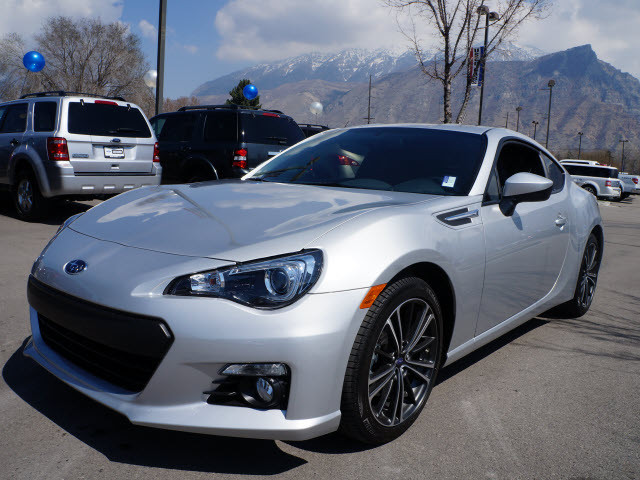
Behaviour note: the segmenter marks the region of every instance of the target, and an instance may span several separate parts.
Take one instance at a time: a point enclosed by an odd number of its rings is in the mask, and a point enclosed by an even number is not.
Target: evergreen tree
[[[259,94],[255,99],[251,100],[246,99],[243,94],[243,90],[245,86],[252,82],[248,79],[242,79],[237,86],[232,89],[229,93],[231,98],[227,100],[225,104],[234,104],[244,106],[255,107],[259,109],[261,108]]]

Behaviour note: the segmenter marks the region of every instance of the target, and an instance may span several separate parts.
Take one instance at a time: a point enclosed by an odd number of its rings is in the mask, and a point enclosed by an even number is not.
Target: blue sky
[[[311,52],[336,52],[346,48],[385,48],[398,51],[409,48],[406,39],[399,33],[395,15],[379,0],[168,0],[165,72],[165,95],[173,98],[189,94],[202,83],[247,66]],[[547,52],[554,52],[589,43],[601,59],[640,79],[640,56],[636,54],[640,39],[640,0],[555,0],[546,19],[525,24],[512,40],[521,45],[530,45]],[[143,49],[151,68],[156,68],[158,0],[0,0],[0,36],[17,31],[29,41],[48,17],[60,14],[76,18],[99,17],[105,22],[122,21],[141,37]],[[423,36],[426,48],[433,37],[426,28]],[[489,5],[497,5],[503,0],[486,0]]]

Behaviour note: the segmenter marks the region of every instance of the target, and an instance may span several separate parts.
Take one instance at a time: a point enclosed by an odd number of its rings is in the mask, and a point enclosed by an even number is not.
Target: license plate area
[[[105,158],[124,159],[125,157],[124,147],[109,147],[105,146],[104,149],[104,154]]]

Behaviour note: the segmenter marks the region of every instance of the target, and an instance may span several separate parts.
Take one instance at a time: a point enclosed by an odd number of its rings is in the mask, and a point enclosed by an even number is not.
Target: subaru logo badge
[[[80,273],[86,269],[87,265],[85,261],[78,259],[76,259],[69,262],[64,266],[64,270],[67,274],[71,275],[75,275]]]

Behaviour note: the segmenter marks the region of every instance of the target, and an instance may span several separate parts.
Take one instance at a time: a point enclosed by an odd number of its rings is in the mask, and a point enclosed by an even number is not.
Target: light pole
[[[534,120],[532,123],[534,125],[533,140],[535,140],[536,136],[537,127],[539,124],[539,122]]]
[[[517,132],[519,132],[519,122],[520,112],[521,112],[523,108],[522,106],[517,106],[519,107],[516,107],[517,116],[516,131]]]
[[[551,119],[551,110],[552,94],[552,90],[556,83],[554,79],[550,79],[548,83],[549,91],[549,103],[548,107],[547,128],[546,137],[545,148],[547,148],[548,150],[549,134]]]
[[[157,62],[157,77],[156,90],[155,111],[156,115],[162,113],[163,101],[164,62],[165,52],[166,22],[166,18],[167,0],[159,0],[159,12],[158,35]]]
[[[509,116],[509,112],[507,111],[506,115],[505,128],[508,128]]]
[[[582,158],[581,157],[581,144],[583,132],[581,131],[578,132],[579,138],[579,144],[578,159]]]
[[[482,113],[483,103],[484,87],[486,79],[486,59],[488,42],[489,20],[499,21],[500,17],[498,13],[489,11],[489,7],[485,5],[482,5],[477,8],[477,15],[485,15],[486,19],[485,25],[484,46],[483,54],[481,59],[482,79],[479,104],[478,125],[481,125],[482,121]]]
[[[621,166],[621,172],[622,174],[625,170],[625,166],[624,151],[625,143],[626,143],[630,140],[624,139],[622,139],[618,142],[622,143],[622,147]]]

